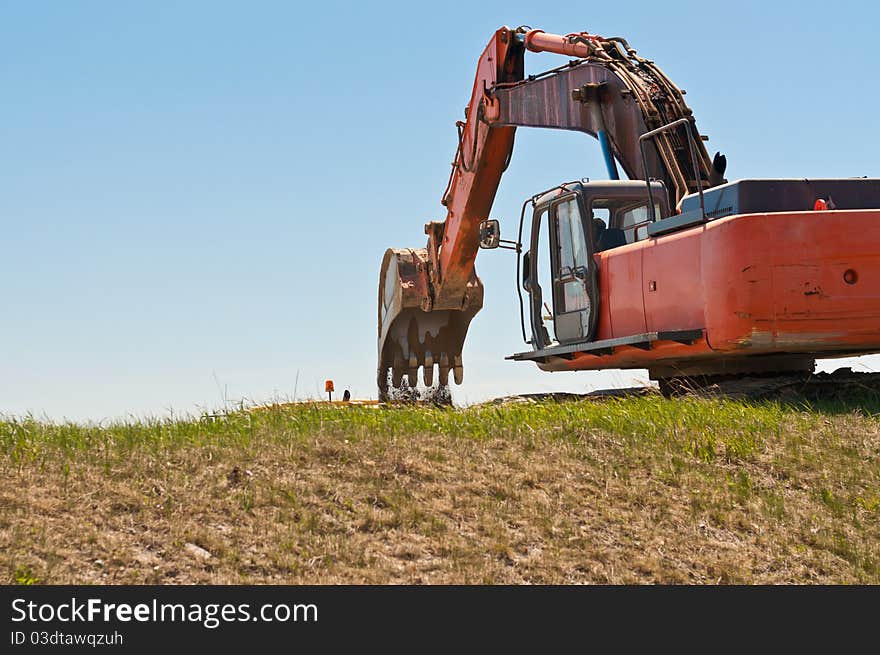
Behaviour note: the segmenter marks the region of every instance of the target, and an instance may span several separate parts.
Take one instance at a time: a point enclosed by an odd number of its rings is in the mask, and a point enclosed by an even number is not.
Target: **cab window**
[[[650,222],[649,207],[648,202],[644,202],[619,208],[617,220],[619,226],[624,232],[627,244],[647,238],[647,227]],[[655,211],[657,216],[661,215],[659,204],[655,204]]]
[[[577,200],[572,198],[561,202],[555,205],[556,231],[558,254],[558,267],[555,282],[555,294],[558,304],[557,313],[570,312],[589,308],[589,300],[585,286],[588,269],[588,253],[584,228]]]
[[[593,198],[591,204],[591,209],[596,227],[596,233],[597,251],[605,250],[642,240],[648,237],[647,229],[650,219],[647,199],[634,202],[632,198]],[[660,216],[660,203],[655,203],[656,216]]]

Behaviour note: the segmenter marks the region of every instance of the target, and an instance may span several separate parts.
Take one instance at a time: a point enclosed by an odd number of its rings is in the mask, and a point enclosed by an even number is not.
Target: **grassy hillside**
[[[0,421],[0,582],[13,583],[548,583],[729,582],[880,583],[880,425],[875,398],[828,406],[690,399],[670,400],[652,396],[600,401],[522,403],[461,409],[288,406],[197,420],[144,422],[93,427],[22,420]]]

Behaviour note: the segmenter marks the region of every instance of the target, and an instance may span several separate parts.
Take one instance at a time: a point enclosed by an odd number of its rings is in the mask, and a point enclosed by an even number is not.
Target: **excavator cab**
[[[522,272],[522,286],[529,298],[531,342],[536,351],[558,345],[593,341],[598,324],[600,301],[599,259],[602,253],[648,238],[648,224],[670,215],[668,194],[662,182],[652,180],[651,199],[646,183],[638,181],[579,181],[565,184],[534,197],[528,250],[523,256],[520,268]],[[653,217],[648,207],[652,199],[654,203]]]

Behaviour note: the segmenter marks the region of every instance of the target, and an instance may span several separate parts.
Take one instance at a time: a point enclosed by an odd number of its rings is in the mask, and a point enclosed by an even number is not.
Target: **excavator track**
[[[755,375],[739,376],[706,376],[674,379],[660,381],[660,388],[645,386],[597,390],[584,394],[567,392],[523,394],[498,398],[483,404],[492,405],[513,403],[562,402],[603,402],[615,399],[663,395],[672,400],[688,397],[753,401],[773,401],[798,404],[810,403],[819,404],[832,403],[855,409],[864,407],[866,403],[880,402],[880,373],[866,372],[854,372],[849,368],[841,368],[832,373]]]
[[[812,402],[849,402],[856,398],[873,395],[880,397],[880,373],[866,372],[855,372],[848,368],[842,368],[830,373],[823,372],[814,374],[799,373],[776,375],[706,376],[672,378],[659,381],[660,391],[664,396],[671,398],[689,396],[708,396],[748,400],[800,400]]]

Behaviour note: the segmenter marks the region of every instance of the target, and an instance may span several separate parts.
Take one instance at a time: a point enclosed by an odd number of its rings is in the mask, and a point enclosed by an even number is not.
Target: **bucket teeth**
[[[448,387],[451,369],[459,381],[461,374],[455,371],[454,356],[461,354],[471,321],[483,306],[483,285],[474,272],[465,286],[435,298],[434,290],[435,250],[430,250],[426,248],[390,248],[385,251],[379,273],[378,314],[378,368],[391,369],[391,380],[412,387],[423,382],[430,387],[440,384]],[[411,354],[416,356],[415,363],[410,360]],[[435,366],[439,367],[439,374],[433,370]],[[431,232],[436,238],[440,233]]]
[[[398,356],[394,358],[394,361],[392,369],[392,386],[396,389],[401,387],[405,368],[403,358]]]
[[[433,372],[434,364],[432,352],[426,350],[423,367],[423,378],[425,386],[429,388],[433,386]]]
[[[448,356],[446,352],[441,353],[439,361],[439,382],[441,386],[448,386],[449,369],[450,369]]]
[[[462,384],[463,380],[463,368],[462,359],[461,355],[455,355],[454,360],[453,374],[455,383],[458,385]]]
[[[408,368],[408,380],[410,387],[416,388],[418,382],[418,368],[419,368],[417,356],[414,354],[409,355]]]

